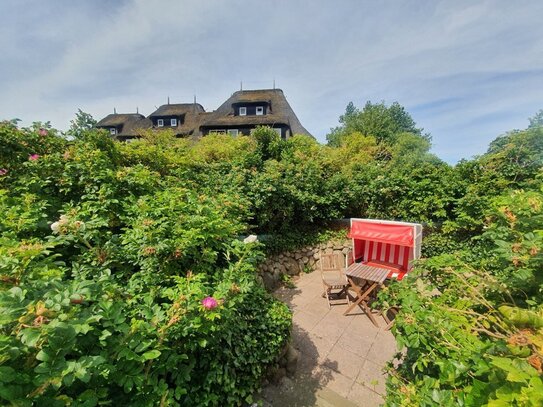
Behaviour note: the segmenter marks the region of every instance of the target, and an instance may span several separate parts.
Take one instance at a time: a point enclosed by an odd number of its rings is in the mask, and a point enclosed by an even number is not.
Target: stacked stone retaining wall
[[[280,285],[282,280],[282,275],[292,276],[296,276],[304,272],[311,272],[320,268],[319,258],[321,251],[326,253],[339,252],[345,256],[353,246],[351,240],[345,240],[343,241],[330,241],[326,243],[311,246],[307,246],[294,250],[268,256],[266,260],[259,266],[258,272],[266,289],[272,291]]]

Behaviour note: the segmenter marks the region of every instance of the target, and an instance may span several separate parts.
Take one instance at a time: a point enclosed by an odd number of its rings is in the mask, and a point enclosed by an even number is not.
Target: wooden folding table
[[[346,273],[347,277],[352,289],[356,292],[357,295],[354,302],[347,309],[344,313],[346,316],[356,305],[360,306],[375,326],[380,327],[372,314],[368,305],[368,301],[371,294],[383,284],[390,270],[383,268],[373,266],[363,263],[353,263],[347,268]]]

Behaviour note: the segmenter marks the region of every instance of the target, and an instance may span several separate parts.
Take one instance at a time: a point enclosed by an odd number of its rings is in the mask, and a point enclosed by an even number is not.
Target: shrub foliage
[[[259,127],[251,137],[207,136],[198,142],[174,137],[169,131],[149,132],[133,143],[116,143],[105,133],[91,129],[93,118],[80,111],[66,138],[45,123],[22,129],[12,122],[0,123],[0,401],[14,405],[240,405],[251,400],[268,366],[273,364],[287,341],[291,323],[289,310],[265,292],[254,271],[263,254],[320,241],[343,232],[323,232],[332,220],[344,217],[372,217],[425,223],[424,259],[406,281],[391,284],[381,295],[382,306],[400,308],[393,330],[402,349],[396,364],[389,366],[387,405],[437,405],[541,405],[543,350],[543,213],[543,129],[537,116],[527,129],[499,136],[482,156],[450,166],[429,152],[430,141],[401,105],[367,104],[361,112],[351,104],[324,146],[304,135],[281,140],[273,130]],[[266,234],[265,243],[243,243],[241,237],[250,233]]]

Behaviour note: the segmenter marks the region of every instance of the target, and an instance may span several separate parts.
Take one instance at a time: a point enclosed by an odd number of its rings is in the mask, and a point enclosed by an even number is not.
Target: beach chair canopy
[[[352,218],[349,236],[353,241],[353,257],[355,261],[360,262],[375,263],[380,266],[390,268],[389,278],[396,278],[400,279],[411,270],[413,260],[420,259],[422,235],[422,225],[414,223],[368,219]]]

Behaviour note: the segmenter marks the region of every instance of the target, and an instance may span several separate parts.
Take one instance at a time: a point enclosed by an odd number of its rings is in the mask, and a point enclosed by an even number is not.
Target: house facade
[[[112,136],[119,140],[124,141],[137,138],[142,130],[153,129],[158,130],[171,129],[177,137],[187,137],[198,138],[213,133],[222,133],[234,136],[243,135],[248,135],[258,126],[268,126],[276,131],[285,140],[296,134],[311,135],[301,124],[281,89],[264,89],[262,90],[245,90],[237,91],[216,110],[211,112],[205,112],[204,107],[197,103],[183,104],[167,104],[161,106],[147,117],[137,114],[111,114],[97,123],[96,127],[108,130]]]

